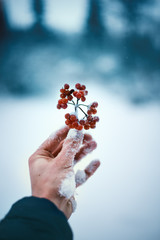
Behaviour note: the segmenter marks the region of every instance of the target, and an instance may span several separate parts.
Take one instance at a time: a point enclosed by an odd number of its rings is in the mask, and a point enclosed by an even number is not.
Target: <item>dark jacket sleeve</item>
[[[50,201],[46,199],[42,198],[32,197],[25,197],[14,204],[11,208],[9,212],[5,217],[0,223],[0,240],[30,240],[34,239],[43,240],[72,240],[73,238],[71,229],[64,214]]]

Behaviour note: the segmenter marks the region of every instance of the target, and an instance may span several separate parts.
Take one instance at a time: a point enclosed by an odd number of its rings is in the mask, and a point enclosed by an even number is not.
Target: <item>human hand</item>
[[[69,131],[69,127],[64,127],[48,138],[37,150],[29,159],[29,166],[31,182],[32,194],[34,196],[47,199],[53,202],[65,215],[68,219],[70,217],[74,209],[74,194],[75,188],[81,185],[96,171],[100,164],[98,160],[91,162],[87,168],[83,171],[78,171],[75,177],[73,166],[89,153],[95,149],[97,145],[96,143],[88,133],[83,135],[82,131],[72,130]],[[71,184],[71,190],[69,186],[67,186]]]

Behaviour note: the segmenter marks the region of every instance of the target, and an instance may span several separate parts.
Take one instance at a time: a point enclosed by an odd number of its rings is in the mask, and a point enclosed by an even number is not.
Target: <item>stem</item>
[[[69,103],[68,101],[68,104],[75,105],[74,103]]]
[[[79,104],[79,106],[83,106],[88,107],[88,105],[83,104]]]
[[[87,118],[88,116],[83,110],[83,109],[78,106],[79,109],[84,113]]]
[[[79,99],[77,99],[77,103],[75,105],[75,111],[77,114],[77,107],[79,106],[78,103]]]
[[[73,105],[75,105],[75,102],[72,100]]]
[[[80,99],[77,99],[77,103],[75,105],[75,103],[72,99],[72,103],[68,103],[70,102],[67,103],[75,106],[75,113],[77,113],[77,108],[78,108],[84,113],[85,117],[83,119],[86,117],[87,119],[88,116],[80,106],[83,106],[88,107],[88,105],[82,104],[78,104],[78,103]]]

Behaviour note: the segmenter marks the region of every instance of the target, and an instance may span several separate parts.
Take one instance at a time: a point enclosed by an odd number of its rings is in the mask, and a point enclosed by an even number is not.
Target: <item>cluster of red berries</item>
[[[85,97],[88,93],[89,92],[85,90],[86,88],[86,86],[84,85],[80,85],[82,84],[77,83],[75,86],[76,89],[80,91],[75,91],[73,92],[73,96],[77,98],[77,99],[81,99],[81,100],[83,103],[86,99],[86,97]]]
[[[79,122],[77,117],[75,116],[77,115],[72,114],[71,116],[68,112],[66,115],[65,113],[65,117],[66,119],[65,124],[69,126],[69,128],[77,129],[78,130],[82,130],[83,128],[83,127]]]
[[[96,108],[98,107],[98,103],[97,102],[93,102],[88,108],[87,114],[90,115],[98,113],[97,112]]]
[[[80,120],[80,124],[84,127],[85,130],[89,130],[87,129],[91,128],[93,129],[96,128],[96,123],[99,122],[99,117],[98,116],[92,117],[93,116],[88,116],[86,120]]]
[[[74,91],[74,89],[69,90],[69,86],[70,87],[67,83],[66,85],[65,83],[64,88],[60,89],[61,94],[60,95],[61,100],[60,98],[57,105],[58,110],[59,109],[62,109],[60,108],[66,109],[68,105],[67,104],[69,100],[70,102],[73,98],[72,94]]]
[[[73,89],[69,90],[70,86],[67,84],[64,85],[64,88],[61,88],[60,91],[60,98],[58,101],[57,108],[60,109],[62,108],[65,109],[68,107],[68,104],[74,105],[75,109],[75,112],[77,112],[77,109],[80,109],[84,114],[85,115],[83,119],[79,120],[77,116],[74,114],[68,114],[70,113],[65,114],[65,120],[66,118],[65,124],[69,126],[69,128],[73,128],[78,130],[82,130],[83,128],[86,130],[88,130],[90,128],[94,129],[96,127],[96,123],[99,122],[99,117],[95,116],[94,118],[92,115],[97,113],[98,102],[93,102],[93,103],[89,105],[79,104],[79,101],[85,102],[88,91],[86,90],[86,86],[79,83],[78,82],[75,86],[76,90]],[[87,107],[87,113],[80,107],[83,106]],[[76,99],[76,104],[74,101],[74,96]]]

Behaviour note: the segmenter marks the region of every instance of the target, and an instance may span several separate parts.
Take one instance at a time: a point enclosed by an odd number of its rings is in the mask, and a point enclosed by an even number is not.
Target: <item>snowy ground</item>
[[[99,239],[104,240],[156,240],[160,239],[160,231],[159,227],[160,217],[160,188],[159,184],[160,180],[160,109],[158,105],[136,106],[130,105],[121,99],[121,101],[108,93],[101,87],[94,85],[94,87],[88,86],[91,101],[97,100],[99,103],[99,115],[101,120],[96,129],[91,132],[98,144],[98,148],[79,165],[82,170],[92,159],[99,158],[102,164],[96,175],[77,191],[78,207],[76,212],[72,216],[70,221],[74,234],[75,240],[87,240],[91,239],[95,240]],[[0,122],[0,188],[1,192],[0,205],[0,218],[2,218],[8,210],[13,202],[22,197],[30,194],[30,187],[28,167],[27,159],[34,151],[48,136],[52,132],[63,125],[63,119],[64,111],[58,111],[56,108],[56,98],[48,97],[50,98],[29,99],[0,99],[0,109],[1,113]]]

